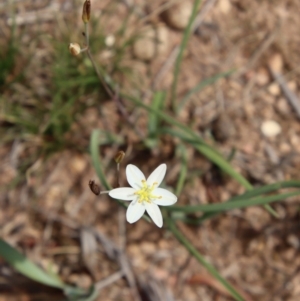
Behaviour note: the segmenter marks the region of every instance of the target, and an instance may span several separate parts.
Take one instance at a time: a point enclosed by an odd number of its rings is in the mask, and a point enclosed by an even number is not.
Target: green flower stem
[[[207,269],[209,273],[223,285],[237,301],[244,301],[243,297],[222,277],[214,267],[207,262],[204,258],[197,250],[186,238],[177,228],[174,222],[169,218],[168,217],[167,222],[168,226],[170,230],[178,240],[181,244],[183,244],[188,251],[197,259],[199,263]]]
[[[177,111],[176,106],[176,93],[178,82],[181,64],[182,62],[184,51],[186,49],[189,38],[192,31],[192,26],[195,19],[201,3],[203,1],[199,0],[195,0],[194,3],[192,12],[187,26],[184,32],[182,40],[180,47],[178,56],[175,63],[174,74],[174,78],[171,89],[171,97],[172,107],[175,113]]]

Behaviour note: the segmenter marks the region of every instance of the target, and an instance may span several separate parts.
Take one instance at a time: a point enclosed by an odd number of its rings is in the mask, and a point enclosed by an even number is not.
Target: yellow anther
[[[134,193],[134,194],[139,196],[138,201],[139,203],[146,202],[151,203],[152,198],[153,199],[157,199],[162,197],[160,196],[156,196],[152,194],[152,192],[155,188],[155,186],[159,183],[155,182],[153,183],[151,187],[150,188],[145,180],[141,180],[142,184],[142,188]]]

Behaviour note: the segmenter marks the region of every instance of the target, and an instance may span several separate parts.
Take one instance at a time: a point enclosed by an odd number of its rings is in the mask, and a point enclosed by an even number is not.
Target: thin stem
[[[103,86],[108,95],[112,98],[114,97],[114,95],[110,88],[108,86],[103,78],[102,74],[101,74],[97,65],[96,64],[90,51],[90,47],[89,32],[89,28],[88,24],[90,23],[84,23],[85,33],[86,44],[86,48],[83,49],[86,50],[88,56],[91,62],[96,73],[98,78]]]
[[[119,187],[121,187],[120,182],[120,165],[121,164],[117,163],[117,183]]]
[[[178,211],[188,213],[194,213],[199,211],[202,212],[221,212],[235,209],[239,208],[243,208],[251,206],[263,205],[275,202],[281,201],[290,197],[300,195],[300,190],[298,190],[293,192],[285,193],[264,197],[259,197],[247,200],[228,201],[223,203],[206,204],[202,205],[184,206],[170,206],[165,208],[165,210],[172,211]]]
[[[175,113],[177,111],[176,102],[176,93],[178,82],[179,75],[180,71],[180,67],[182,62],[184,51],[186,48],[188,41],[189,38],[192,31],[192,26],[196,16],[198,10],[201,3],[201,0],[195,0],[192,12],[187,26],[184,33],[182,41],[180,47],[178,56],[175,64],[174,75],[174,79],[172,84],[171,93],[171,99],[172,107]]]
[[[180,195],[184,185],[186,179],[187,173],[187,151],[183,144],[179,145],[179,150],[181,158],[181,168],[175,191],[175,193],[178,197]]]
[[[108,95],[113,99],[114,98],[114,94],[113,93],[109,87],[106,83],[95,62],[90,51],[90,49],[88,49],[87,52],[87,54],[91,62],[96,73],[98,78],[103,86]]]
[[[214,267],[207,262],[204,258],[197,250],[186,238],[177,228],[174,222],[169,218],[168,217],[167,222],[170,230],[182,245],[184,245],[187,250],[196,258],[201,265],[207,269],[209,273],[221,283],[231,294],[235,299],[236,300],[240,301],[244,301],[244,298],[226,281],[218,272]]]
[[[100,194],[107,194],[111,191],[110,190],[108,191],[101,191]]]
[[[121,101],[118,94],[118,90],[115,91],[110,88],[109,84],[107,84],[96,63],[90,51],[89,39],[88,24],[85,23],[85,34],[87,46],[80,52],[84,52],[83,51],[87,52],[88,57],[90,60],[98,78],[100,82],[104,88],[106,92],[111,98],[115,103],[118,109],[124,117],[130,124],[134,126],[134,124],[130,119],[126,110]],[[144,136],[142,132],[138,129],[137,128],[137,132],[141,138]]]
[[[85,27],[85,35],[86,41],[86,45],[89,49],[89,30],[88,23],[84,23]]]

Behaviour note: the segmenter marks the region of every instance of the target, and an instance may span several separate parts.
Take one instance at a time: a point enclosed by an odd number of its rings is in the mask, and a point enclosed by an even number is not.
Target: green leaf
[[[180,102],[177,108],[177,112],[178,112],[183,109],[187,102],[193,94],[198,92],[205,88],[206,87],[213,84],[219,80],[220,79],[226,77],[230,75],[235,71],[233,70],[228,71],[223,73],[220,73],[211,77],[207,78],[203,80],[194,87],[188,91]]]
[[[105,189],[108,190],[112,189],[112,188],[109,183],[108,183],[101,167],[101,163],[99,153],[99,139],[100,131],[98,130],[94,130],[91,135],[90,144],[90,151],[92,159],[92,162],[97,174],[97,175]]]
[[[300,195],[300,190],[298,190],[293,192],[285,193],[264,197],[258,197],[251,199],[242,199],[244,200],[239,199],[234,201],[229,201],[224,203],[210,204],[191,206],[173,206],[164,208],[169,211],[179,211],[187,213],[193,213],[198,211],[203,212],[221,212],[234,209],[241,208],[249,207],[250,206],[263,205],[283,200],[290,197]]]
[[[175,224],[171,219],[167,219],[168,226],[170,230],[178,240],[179,242],[183,244],[186,248],[198,261],[202,266],[206,268],[211,275],[220,282],[237,301],[244,301],[243,297],[231,286],[231,284],[226,281],[211,264],[208,263],[203,256],[197,250],[186,238],[177,228]]]
[[[92,285],[89,289],[89,291],[88,292],[84,292],[80,289],[75,288],[71,287],[65,290],[65,294],[68,296],[68,300],[73,301],[95,301],[99,294],[99,292],[96,288],[95,285]]]
[[[176,112],[177,111],[176,106],[176,95],[179,76],[181,64],[182,62],[184,51],[186,49],[189,38],[191,34],[193,28],[192,27],[194,21],[197,15],[200,5],[202,1],[200,0],[195,0],[194,3],[191,15],[187,26],[185,29],[183,36],[182,41],[180,45],[179,52],[175,63],[174,74],[174,78],[171,89],[171,98],[173,110]]]
[[[151,103],[151,107],[156,111],[157,110],[162,110],[164,106],[164,104],[166,97],[166,93],[163,91],[156,91],[154,95]],[[157,131],[159,127],[159,124],[160,118],[156,113],[152,112],[149,117],[149,123],[148,128],[149,136],[156,136]]]
[[[250,200],[251,198],[260,196],[266,193],[274,192],[280,189],[285,188],[300,188],[300,181],[292,180],[290,181],[284,181],[259,187],[249,191],[247,191],[243,194],[232,198],[227,202],[232,202],[240,200]],[[206,220],[216,216],[222,213],[224,211],[217,211],[215,212],[208,212],[204,213],[201,217],[197,218],[187,218],[185,214],[181,212],[176,212],[176,216],[172,215],[176,219],[180,219],[188,223],[194,224],[196,225],[201,223]]]
[[[7,243],[4,240],[0,239],[0,256],[5,260],[20,273],[29,278],[42,284],[61,289],[63,289],[67,286],[57,277],[47,273],[28,259],[18,251]]]
[[[188,169],[187,166],[187,151],[185,146],[181,144],[177,146],[177,150],[180,156],[181,162],[181,167],[177,183],[175,193],[175,195],[179,196],[183,188],[186,178]]]
[[[194,146],[194,148],[216,165],[222,170],[236,180],[241,184],[248,190],[252,190],[253,188],[251,184],[240,174],[233,169],[229,162],[222,157],[215,149],[207,144],[200,138],[196,137],[190,138],[187,134],[182,131],[175,131],[170,128],[165,128],[160,131],[179,137],[182,140]],[[278,214],[268,205],[264,206],[273,216],[278,217]],[[188,131],[191,136],[193,134]]]
[[[148,130],[148,136],[145,140],[144,142],[147,147],[151,149],[152,149],[157,146],[157,141],[158,143],[157,137],[157,133],[160,123],[160,117],[155,113],[150,113],[149,115]],[[153,99],[151,103],[151,107],[156,110],[162,110],[164,106],[164,104],[166,97],[166,93],[163,91],[158,91],[154,93]]]

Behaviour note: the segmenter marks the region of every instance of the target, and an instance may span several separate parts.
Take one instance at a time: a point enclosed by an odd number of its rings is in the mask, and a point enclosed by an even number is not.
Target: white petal
[[[165,176],[167,167],[166,164],[161,164],[154,170],[148,178],[147,181],[148,186],[150,186],[151,187],[155,182],[158,188],[159,184],[160,185]]]
[[[146,208],[147,212],[152,219],[155,224],[159,227],[161,228],[163,224],[163,220],[161,212],[159,208],[156,204],[152,203],[147,203],[146,201]]]
[[[135,165],[129,164],[126,168],[126,174],[127,180],[131,187],[132,187],[136,189],[140,189],[142,186],[142,180],[145,180],[145,177],[141,170],[137,167]]]
[[[110,196],[113,198],[121,200],[130,201],[136,198],[136,197],[135,193],[134,195],[135,189],[127,187],[121,187],[123,188],[118,188],[114,189],[109,192],[109,196]]]
[[[140,219],[143,215],[146,209],[143,203],[141,203],[133,201],[134,202],[131,202],[127,209],[126,216],[126,218],[129,223],[133,223]]]
[[[157,188],[151,193],[156,196],[161,196],[161,198],[151,200],[156,204],[162,206],[169,206],[174,204],[177,202],[177,198],[174,194],[167,190],[162,188]]]

